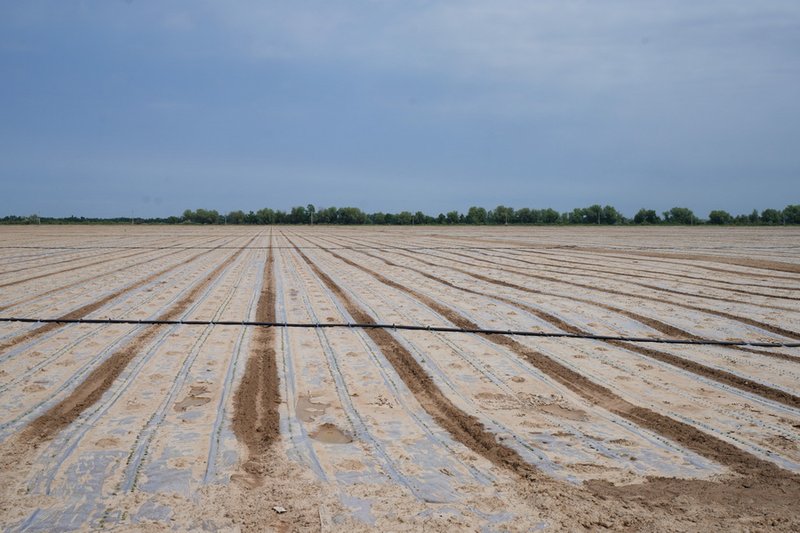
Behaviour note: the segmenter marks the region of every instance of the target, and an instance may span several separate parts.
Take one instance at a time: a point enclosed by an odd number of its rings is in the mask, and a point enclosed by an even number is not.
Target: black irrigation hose
[[[618,341],[638,343],[654,343],[688,345],[733,346],[746,346],[768,348],[793,348],[800,347],[800,342],[790,342],[786,343],[768,342],[701,340],[658,338],[632,337],[602,335],[578,334],[554,332],[538,332],[514,330],[458,328],[454,327],[370,323],[372,324],[346,323],[301,323],[279,322],[237,321],[166,320],[100,319],[54,319],[7,317],[0,317],[0,322],[79,324],[121,324],[144,325],[203,325],[302,328],[346,328],[385,329],[455,333],[511,335],[529,337],[582,339],[609,341]]]
[[[183,250],[228,249],[261,250],[268,249],[268,246],[250,246],[246,247],[228,246],[213,247],[209,246],[88,246],[81,247],[20,245],[18,246],[0,246],[0,249],[29,249],[52,250],[81,250],[112,249],[159,250],[178,249]],[[540,250],[542,247],[524,246],[504,246],[495,247],[465,246],[421,246],[409,247],[385,245],[386,246],[341,246],[333,247],[311,246],[301,246],[297,248],[304,249],[347,250],[386,250],[393,249],[409,251],[420,250]],[[272,246],[272,249],[296,249],[291,246]]]

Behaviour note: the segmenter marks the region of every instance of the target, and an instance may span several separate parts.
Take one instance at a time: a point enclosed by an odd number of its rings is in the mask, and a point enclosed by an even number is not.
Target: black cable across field
[[[87,318],[75,319],[7,317],[0,317],[0,322],[82,324],[176,325],[190,325],[205,326],[209,325],[230,326],[301,328],[346,328],[383,329],[493,335],[507,335],[527,337],[579,339],[641,343],[654,343],[686,345],[733,346],[747,346],[777,348],[800,348],[800,342],[793,342],[729,341],[706,339],[691,339],[657,338],[580,334],[557,332],[540,332],[517,330],[485,329],[474,329],[453,327],[394,324],[326,323],[263,322],[255,321],[224,321],[176,320],[92,319]]]

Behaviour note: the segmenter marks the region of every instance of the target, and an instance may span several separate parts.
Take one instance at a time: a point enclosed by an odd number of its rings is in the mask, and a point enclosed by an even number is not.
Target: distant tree
[[[558,212],[551,208],[547,208],[542,210],[541,209],[540,222],[546,224],[555,224],[559,222],[562,218]],[[566,222],[566,220],[563,221]]]
[[[690,209],[682,207],[674,207],[663,213],[664,219],[665,222],[671,224],[683,224],[687,225],[692,224],[697,224],[699,220]]]
[[[294,224],[304,224],[308,222],[309,218],[307,214],[306,208],[302,206],[296,206],[291,208],[288,222]]]
[[[419,225],[427,223],[426,219],[426,215],[421,211],[417,211],[414,216],[414,223]]]
[[[491,221],[496,224],[504,224],[513,223],[514,219],[514,209],[512,208],[501,205],[499,205],[492,211]]]
[[[757,224],[759,221],[759,217],[758,212],[755,208],[748,217],[748,222],[751,224]]]
[[[635,224],[657,224],[662,220],[658,216],[655,210],[650,210],[642,208],[635,215],[633,220]]]
[[[603,208],[601,215],[601,223],[603,224],[614,225],[623,223],[625,219],[613,206],[607,205]]]
[[[306,212],[309,218],[309,223],[312,224],[315,222],[314,217],[316,210],[315,206],[312,204],[308,204],[306,207]]]
[[[440,213],[436,218],[436,223],[441,225],[446,223],[446,218],[444,214],[442,213]]]
[[[761,212],[760,221],[765,224],[772,225],[778,225],[782,224],[783,218],[782,212],[775,209],[766,209]]]
[[[237,211],[232,211],[227,215],[226,219],[226,223],[231,224],[243,224],[245,221],[245,213],[240,210],[235,210]]]
[[[382,212],[377,212],[373,214],[372,213],[371,217],[373,224],[379,225],[383,225],[387,223],[386,219],[386,215]]]
[[[733,217],[727,211],[721,210],[714,210],[709,213],[709,223],[719,225],[731,224],[733,221]]]
[[[459,222],[459,215],[458,211],[451,211],[446,214],[446,220],[448,224],[458,224]]]
[[[413,216],[411,212],[407,211],[403,211],[396,215],[396,224],[405,225],[411,225],[413,220]]]
[[[788,224],[800,224],[800,204],[796,205],[788,205],[783,211],[783,223]]]
[[[485,224],[487,220],[487,210],[481,207],[471,206],[468,210],[466,217],[466,224]]]

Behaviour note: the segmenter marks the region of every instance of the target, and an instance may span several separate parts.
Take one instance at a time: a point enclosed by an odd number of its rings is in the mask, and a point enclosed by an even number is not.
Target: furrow
[[[194,255],[188,258],[180,263],[166,267],[132,284],[117,290],[96,301],[84,305],[59,317],[59,319],[68,320],[83,318],[124,294],[138,289],[148,284],[169,272],[214,251],[214,248]],[[46,323],[0,344],[0,353],[20,344],[37,338],[53,330],[64,326],[58,323]]]
[[[540,473],[522,458],[517,451],[498,442],[494,435],[487,431],[483,425],[477,418],[462,411],[449,400],[438,388],[431,377],[420,365],[410,352],[386,330],[378,329],[369,329],[365,332],[379,348],[420,404],[437,423],[446,430],[458,441],[496,465],[501,466],[522,477],[531,480],[540,477]],[[341,288],[290,240],[289,241],[301,257],[330,290],[337,296],[353,319],[361,323],[375,323],[374,319],[358,305],[353,302]]]
[[[85,380],[76,387],[70,395],[31,423],[22,433],[23,439],[34,444],[51,439],[60,430],[71,423],[85,410],[97,402],[131,361],[164,327],[156,325],[144,329],[142,333],[131,342],[113,354],[96,368]],[[158,317],[159,320],[174,320],[179,316],[191,305],[192,301],[244,251],[244,246],[219,265],[205,278],[196,284],[187,294]]]
[[[279,413],[280,396],[275,343],[275,328],[259,328],[253,333],[251,352],[246,364],[244,374],[234,397],[233,432],[247,446],[250,459],[244,466],[245,470],[254,473],[260,471],[257,466],[257,459],[264,454],[280,434]],[[270,245],[267,252],[268,256],[264,268],[262,284],[256,310],[256,321],[275,322],[275,308],[274,259],[272,247],[272,240],[270,235]]]
[[[505,335],[485,335],[490,341],[509,349],[569,389],[591,402],[656,433],[660,434],[703,456],[726,466],[741,474],[761,476],[766,472],[797,484],[798,480],[791,474],[774,465],[688,424],[631,403],[604,387],[593,382],[583,375]],[[331,251],[325,251],[346,263],[371,275],[383,283],[412,295],[460,328],[476,329],[477,325],[456,311],[415,290],[398,283],[362,265],[358,264]]]

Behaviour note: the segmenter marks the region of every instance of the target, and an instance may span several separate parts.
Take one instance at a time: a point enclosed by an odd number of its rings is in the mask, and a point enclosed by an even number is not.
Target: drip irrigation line
[[[140,250],[170,250],[174,249],[185,250],[225,249],[264,250],[270,248],[266,246],[249,246],[245,247],[229,246],[216,247],[212,246],[92,246],[75,247],[63,246],[43,246],[22,245],[18,246],[0,246],[0,249],[29,249],[52,250],[90,250],[113,249],[123,250],[127,249]],[[419,246],[409,247],[386,245],[384,246],[337,246],[333,247],[313,246],[299,246],[300,249],[349,250],[385,250],[392,249],[409,251],[420,250],[541,250],[543,247],[527,246],[490,246],[486,247],[476,246]],[[291,246],[272,246],[273,249],[286,249],[291,250],[296,248]],[[545,249],[553,249],[553,247],[545,247]]]
[[[305,323],[283,322],[239,321],[170,320],[100,319],[60,319],[9,317],[0,317],[0,322],[76,324],[114,324],[137,325],[174,325],[272,327],[285,328],[349,328],[397,330],[494,335],[508,335],[526,337],[580,339],[640,343],[654,343],[684,345],[733,346],[745,346],[765,348],[800,348],[800,342],[791,342],[729,341],[700,339],[655,338],[565,333],[561,332],[538,332],[518,330],[487,329],[395,324],[367,323]]]

